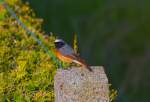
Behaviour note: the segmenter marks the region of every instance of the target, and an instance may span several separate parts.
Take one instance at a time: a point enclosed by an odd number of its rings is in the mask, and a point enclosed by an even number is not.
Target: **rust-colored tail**
[[[86,67],[90,72],[94,72],[93,71],[90,67],[91,66],[86,66]]]
[[[93,70],[89,67],[91,66],[89,66],[82,60],[78,61],[80,60],[74,60],[73,62],[78,64],[87,69],[91,72],[93,72]]]

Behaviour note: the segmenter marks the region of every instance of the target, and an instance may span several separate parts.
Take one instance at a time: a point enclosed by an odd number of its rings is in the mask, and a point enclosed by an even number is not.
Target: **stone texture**
[[[89,72],[88,70],[82,68],[74,67],[71,68],[67,70],[63,70],[61,69],[57,70],[55,77],[54,88],[55,86],[55,102],[109,102],[109,89],[108,80],[103,68],[104,67],[98,66],[94,66],[90,68],[94,69],[93,70],[93,72]]]

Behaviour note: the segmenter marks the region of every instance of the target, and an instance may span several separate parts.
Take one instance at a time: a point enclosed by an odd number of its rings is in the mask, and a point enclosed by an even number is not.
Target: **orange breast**
[[[66,56],[64,56],[58,51],[56,51],[56,55],[61,61],[69,63],[72,63],[72,59]]]

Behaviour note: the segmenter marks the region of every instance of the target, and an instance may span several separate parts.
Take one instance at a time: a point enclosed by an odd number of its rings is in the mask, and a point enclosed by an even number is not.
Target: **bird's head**
[[[61,39],[56,39],[54,43],[56,48],[58,49],[63,47],[65,45],[65,41],[64,41]]]

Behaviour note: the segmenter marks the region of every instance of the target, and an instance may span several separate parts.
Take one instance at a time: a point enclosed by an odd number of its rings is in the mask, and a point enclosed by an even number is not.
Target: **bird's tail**
[[[77,60],[74,60],[73,62],[78,64],[87,69],[91,72],[93,71],[90,67],[90,66],[85,63],[86,62],[79,60],[81,61]]]

